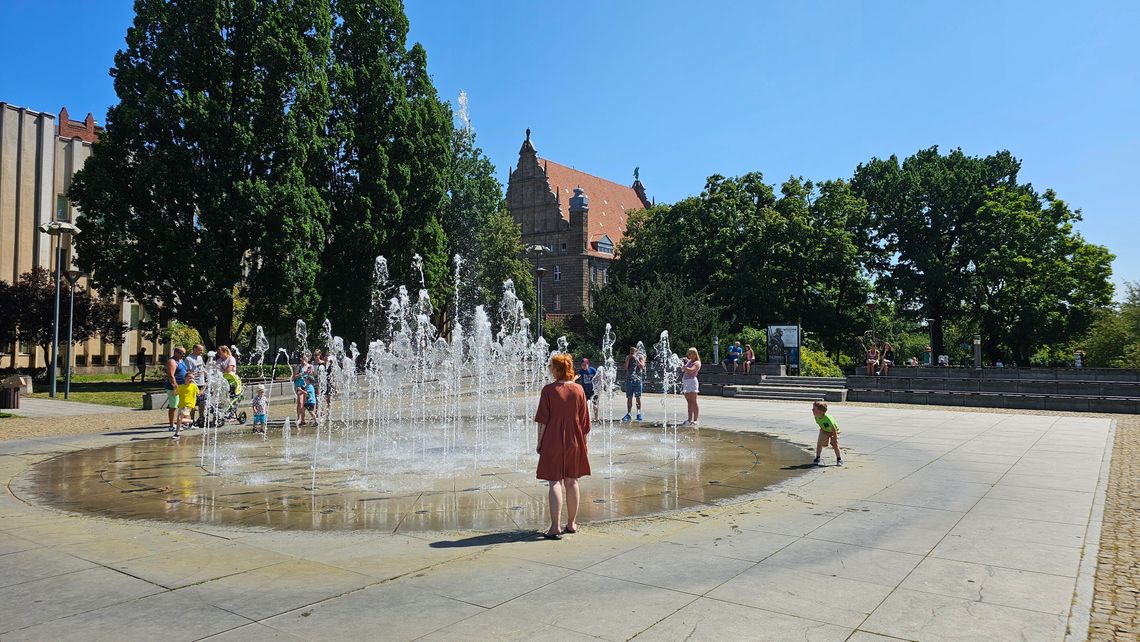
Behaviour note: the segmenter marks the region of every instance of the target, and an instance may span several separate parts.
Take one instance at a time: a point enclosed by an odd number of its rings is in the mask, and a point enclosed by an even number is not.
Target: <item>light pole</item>
[[[65,380],[64,399],[69,399],[70,386],[72,375],[72,356],[73,340],[74,310],[75,290],[78,280],[85,275],[82,271],[74,269],[67,270],[67,276],[70,287],[69,290],[69,307],[67,344],[66,357],[66,371]]]
[[[51,221],[38,226],[41,232],[56,238],[55,300],[53,322],[53,337],[52,352],[49,364],[50,397],[55,399],[57,390],[57,372],[59,329],[60,295],[63,248],[65,239],[70,240],[71,235],[76,235],[81,231],[74,224],[64,221]]]
[[[537,284],[536,311],[536,340],[542,336],[542,279],[546,272],[546,268],[540,266],[536,268]]]
[[[877,335],[875,317],[876,304],[872,295],[868,295],[865,305],[871,317],[872,333],[872,343],[877,345]]]
[[[536,266],[536,309],[535,316],[536,342],[542,335],[542,278],[545,274],[547,270],[541,266]],[[551,250],[548,247],[540,244],[534,244],[527,247],[524,251],[528,254],[536,257],[536,261],[541,260],[545,253]]]

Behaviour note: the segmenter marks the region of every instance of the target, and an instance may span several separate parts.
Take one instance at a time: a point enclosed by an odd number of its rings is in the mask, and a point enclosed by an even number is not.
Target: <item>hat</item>
[[[255,390],[259,393],[265,392],[266,389],[264,385],[259,385],[257,386],[256,386]]]
[[[587,364],[589,364],[589,359],[587,358],[582,358],[582,363]]]

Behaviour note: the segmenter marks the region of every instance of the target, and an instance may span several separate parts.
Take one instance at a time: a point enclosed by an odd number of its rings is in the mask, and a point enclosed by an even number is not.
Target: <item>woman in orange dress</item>
[[[550,508],[551,527],[542,534],[545,539],[561,539],[561,532],[574,533],[578,530],[576,520],[580,496],[577,478],[590,475],[586,437],[591,428],[588,406],[583,389],[574,383],[575,374],[570,354],[560,353],[552,356],[548,368],[555,381],[543,387],[535,420],[538,424],[538,437],[536,451],[539,455],[536,478],[549,481],[548,497]],[[567,510],[567,521],[564,528],[560,528],[560,517],[564,498]]]

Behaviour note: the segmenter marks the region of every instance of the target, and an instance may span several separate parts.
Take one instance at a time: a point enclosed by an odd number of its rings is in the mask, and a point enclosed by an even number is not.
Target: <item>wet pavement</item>
[[[522,512],[507,528],[376,529],[347,527],[348,511],[337,517],[346,527],[333,530],[280,529],[271,522],[104,517],[58,508],[74,473],[50,463],[69,456],[88,461],[92,479],[111,462],[138,457],[115,472],[116,484],[143,483],[147,488],[117,486],[120,495],[159,494],[163,487],[143,478],[168,440],[164,430],[0,442],[0,477],[10,488],[0,496],[0,636],[3,640],[392,639],[562,640],[801,639],[819,640],[1084,639],[1089,619],[1114,427],[1112,418],[834,405],[830,412],[841,425],[846,466],[809,469],[756,492],[722,495],[725,473],[700,473],[709,494],[688,499],[692,504],[652,516],[582,522],[580,532],[553,543],[534,536],[546,524],[545,512]],[[702,438],[708,428],[777,436],[808,452],[817,433],[808,404],[702,398]],[[597,473],[582,484],[591,499],[605,499],[605,478]],[[23,497],[37,489],[53,489],[54,497]],[[312,494],[300,493],[312,520]],[[167,460],[184,469],[192,460]]]

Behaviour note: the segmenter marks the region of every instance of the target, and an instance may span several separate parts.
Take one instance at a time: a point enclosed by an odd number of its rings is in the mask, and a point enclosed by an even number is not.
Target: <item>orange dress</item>
[[[542,391],[535,421],[546,426],[541,441],[536,478],[550,481],[587,476],[591,473],[589,462],[586,435],[590,432],[591,426],[587,401],[582,387],[572,382],[556,382],[545,385]]]

